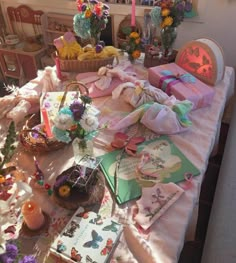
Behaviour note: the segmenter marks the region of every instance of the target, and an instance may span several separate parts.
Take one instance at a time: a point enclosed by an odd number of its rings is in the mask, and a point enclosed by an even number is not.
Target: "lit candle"
[[[135,0],[132,0],[132,6],[131,21],[131,27],[135,27]]]
[[[44,125],[45,130],[47,137],[52,138],[53,136],[51,129],[50,121],[48,115],[47,110],[44,108],[42,108],[41,111],[43,117]]]
[[[56,56],[55,59],[56,71],[57,77],[61,80],[62,80],[62,76],[60,64],[59,58]]]
[[[31,200],[30,201],[26,201],[23,205],[21,210],[24,220],[24,221],[29,229],[34,230],[36,230],[42,227],[45,221],[45,219],[41,209],[38,205],[38,204]]]

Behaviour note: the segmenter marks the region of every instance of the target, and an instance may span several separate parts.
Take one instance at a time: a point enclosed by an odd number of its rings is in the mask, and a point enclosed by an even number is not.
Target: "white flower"
[[[98,128],[99,122],[97,117],[93,115],[89,114],[85,114],[87,113],[83,114],[81,121],[80,119],[80,124],[83,129],[88,132],[96,130]]]
[[[59,129],[62,130],[66,130],[70,129],[74,122],[73,119],[73,117],[67,114],[59,114],[55,117],[54,121],[54,125]]]

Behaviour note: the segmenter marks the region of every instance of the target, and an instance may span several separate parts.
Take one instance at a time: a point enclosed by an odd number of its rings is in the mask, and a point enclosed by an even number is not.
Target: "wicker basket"
[[[88,72],[94,72],[98,71],[100,67],[108,65],[112,65],[114,60],[114,56],[110,57],[102,59],[95,59],[79,61],[80,60],[66,60],[59,58],[61,71],[68,72],[75,72],[79,73]]]
[[[33,128],[37,125],[40,124],[40,113],[38,113],[30,116],[27,120],[24,126],[19,135],[20,142],[27,151],[32,152],[42,153],[57,150],[67,145],[66,143],[57,141],[58,140],[52,140],[48,138],[47,138],[45,134]],[[71,82],[71,83],[67,85],[63,95],[59,109],[63,107],[68,91],[76,90],[77,91],[81,94],[83,94],[88,95],[89,93],[87,88],[83,83],[79,82]],[[35,134],[37,134],[37,139],[35,139]]]

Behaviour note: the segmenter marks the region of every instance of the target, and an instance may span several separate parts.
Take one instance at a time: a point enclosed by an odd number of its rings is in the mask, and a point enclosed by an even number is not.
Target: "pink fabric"
[[[77,80],[83,82],[88,86],[89,90],[89,96],[92,98],[102,97],[106,96],[111,95],[113,90],[119,85],[123,83],[128,81],[135,82],[140,77],[130,62],[124,61],[126,62],[121,63],[113,68],[114,69],[110,69],[105,67],[100,68],[97,72],[79,73],[76,77]]]
[[[202,108],[210,105],[212,102],[215,92],[214,88],[211,87],[204,83],[198,79],[197,78],[195,83],[190,83],[176,82],[172,83],[170,89],[170,93],[180,100],[184,100],[186,99],[192,101],[194,105],[193,108],[194,109]],[[160,87],[160,78],[164,76],[160,72],[164,70],[169,70],[175,74],[183,74],[188,73],[188,72],[181,68],[181,67],[174,63],[169,63],[171,64],[167,64],[149,68],[148,71],[148,79],[150,83],[154,86],[158,88]]]

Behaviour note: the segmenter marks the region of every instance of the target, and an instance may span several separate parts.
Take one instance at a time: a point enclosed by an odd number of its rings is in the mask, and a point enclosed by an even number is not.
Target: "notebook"
[[[50,251],[53,256],[59,258],[63,261],[68,262],[79,262],[88,263],[86,262],[99,263],[108,262],[114,248],[117,244],[119,240],[120,235],[123,229],[121,224],[111,218],[102,218],[102,216],[92,211],[86,211],[81,207],[79,207],[70,220],[64,229],[57,238],[56,238],[51,246]]]
[[[123,154],[120,163],[118,171],[116,169],[116,165],[120,158],[123,149],[112,151],[102,156],[101,168],[112,191],[115,193],[115,170],[116,170],[118,179],[115,197],[118,204],[122,204],[131,200],[140,198],[142,191],[142,187],[151,187],[158,183],[167,183],[171,182],[176,183],[180,182],[186,179],[186,176],[196,176],[200,174],[199,170],[195,166],[179,149],[168,136],[163,135],[155,139],[143,142],[142,144],[138,145],[138,151],[137,156],[130,156],[127,154]],[[143,164],[141,169],[139,169],[141,161],[141,158],[147,153],[150,159]]]

